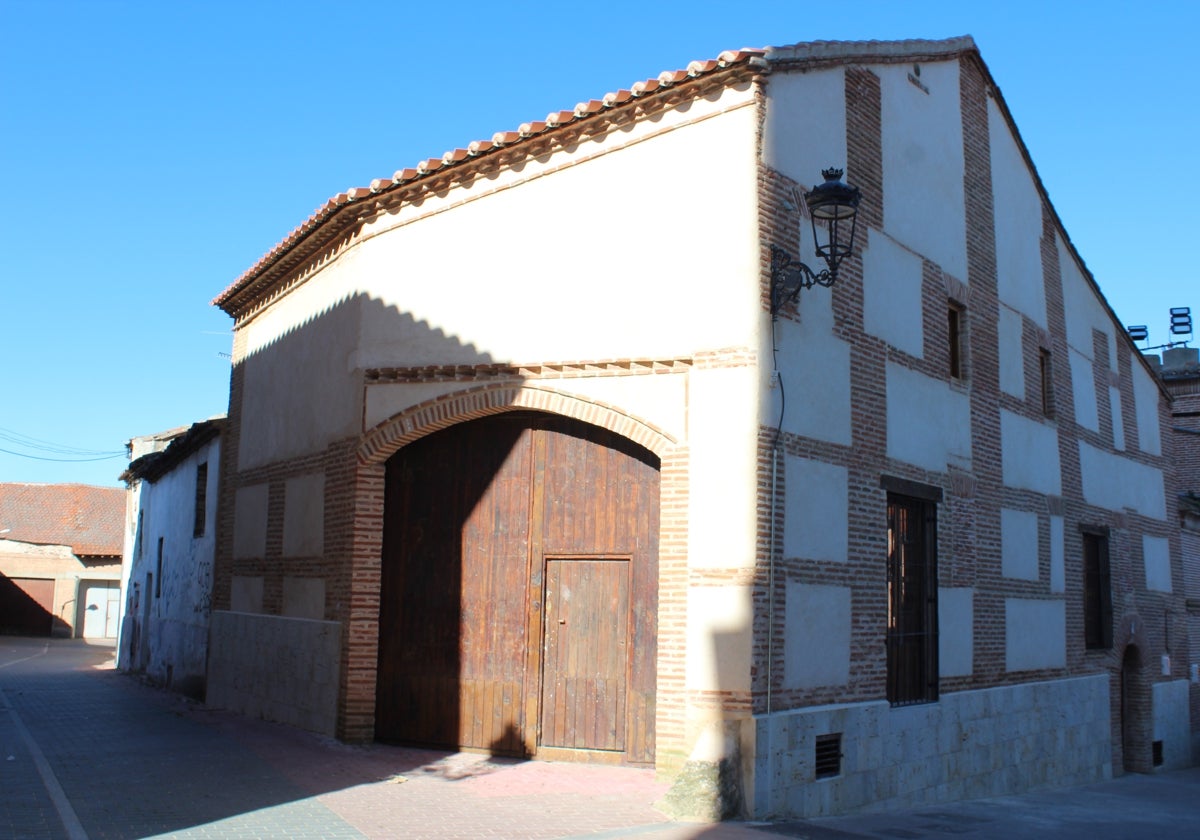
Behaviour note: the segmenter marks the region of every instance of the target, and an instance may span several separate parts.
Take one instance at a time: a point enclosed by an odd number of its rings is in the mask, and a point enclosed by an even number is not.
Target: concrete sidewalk
[[[668,789],[650,770],[522,761],[377,745],[354,747],[298,730],[209,709],[111,670],[112,649],[73,641],[0,637],[0,839],[7,838],[439,838],[646,838],[650,840],[768,840],[773,837],[838,838],[989,838],[1034,836],[1104,838],[1200,836],[1200,769],[1152,777],[1127,777],[1090,787],[929,808],[912,812],[783,823],[686,824],[672,822],[652,806]]]

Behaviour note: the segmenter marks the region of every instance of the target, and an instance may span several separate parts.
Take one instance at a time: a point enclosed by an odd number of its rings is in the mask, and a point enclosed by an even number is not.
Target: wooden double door
[[[397,452],[388,462],[382,568],[376,735],[380,740],[553,758],[597,758],[633,763],[653,763],[656,660],[659,463],[654,454],[608,431],[555,415],[521,412],[466,422],[429,436]]]

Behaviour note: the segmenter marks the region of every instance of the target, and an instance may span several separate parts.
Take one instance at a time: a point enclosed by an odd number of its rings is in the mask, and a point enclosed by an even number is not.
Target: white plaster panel
[[[688,622],[687,687],[691,690],[723,690],[730,691],[749,690],[752,635],[751,590],[744,585],[691,587],[688,591]]]
[[[779,343],[777,362],[786,397],[783,430],[789,433],[842,445],[850,445],[852,440],[851,420],[850,351],[848,343],[831,335],[827,327],[823,328],[813,323],[820,317],[809,313],[820,308],[820,303],[809,296],[807,290],[801,303],[802,323],[781,319],[777,324]],[[780,407],[780,393],[777,387],[770,392],[771,404],[767,422],[776,423]]]
[[[973,672],[973,642],[974,638],[973,607],[974,590],[970,588],[938,588],[938,626],[939,644],[938,665],[939,675],[943,677],[970,676]]]
[[[1134,361],[1132,365],[1133,388],[1138,436],[1138,448],[1143,452],[1154,455],[1161,455],[1161,437],[1159,407],[1161,396],[1157,383],[1140,363]]]
[[[316,473],[291,478],[286,480],[283,541],[283,556],[288,557],[309,557],[322,556],[324,552],[323,532],[325,503],[324,492],[324,473]]]
[[[1192,733],[1190,722],[1189,701],[1191,689],[1187,680],[1172,680],[1154,683],[1151,688],[1152,702],[1152,741],[1162,741],[1163,762],[1160,770],[1167,771],[1178,770],[1192,766]]]
[[[807,688],[844,685],[850,681],[851,591],[849,587],[811,585],[789,581],[786,588],[786,607],[784,652],[785,668],[785,687],[790,688]]]
[[[1035,513],[1004,508],[1001,512],[1001,537],[1002,573],[1004,577],[1036,581],[1039,577],[1039,545],[1038,534],[1039,516]]]
[[[1089,504],[1115,511],[1122,511],[1129,508],[1149,517],[1161,520],[1166,518],[1164,478],[1161,470],[1097,448],[1080,440],[1079,445],[1081,474],[1084,497]]]
[[[951,388],[947,382],[931,378],[902,366],[890,363],[887,367],[887,444],[888,456],[937,472],[945,471],[949,463],[969,470],[971,460],[970,405],[968,396]]]
[[[238,559],[265,557],[266,551],[268,484],[257,484],[237,489],[235,496],[235,518],[233,556]]]
[[[1165,538],[1143,535],[1142,539],[1146,586],[1148,590],[1170,593],[1173,591],[1170,559],[1169,540]]]
[[[1006,671],[1015,671],[1066,667],[1066,647],[1065,602],[1061,600],[1041,600],[1010,598],[1005,600],[1006,653]]]
[[[1050,593],[1065,593],[1065,525],[1063,516],[1049,516],[1050,532]]]
[[[784,556],[790,558],[802,557],[806,559],[845,562],[848,556],[848,472],[845,467],[787,455],[785,465],[786,499],[784,537]]]
[[[345,291],[356,283],[354,252],[333,263],[243,327],[250,350],[242,361],[244,380],[238,464],[242,470],[287,458],[323,451],[329,440],[357,433],[361,419],[361,396],[357,379],[347,368],[347,360],[358,340],[363,308],[370,305],[363,296]]]
[[[231,611],[246,613],[263,613],[264,578],[260,576],[249,576],[233,575],[231,582]]]
[[[1123,419],[1121,393],[1120,388],[1109,386],[1110,405],[1113,433],[1113,448],[1121,452],[1127,449]]]
[[[757,216],[757,122],[753,86],[746,82],[627,128],[435,195],[373,218],[344,249],[243,327],[245,375],[239,466],[243,469],[324,450],[329,441],[358,432],[364,414],[358,368],[618,358],[676,358],[710,348],[754,346],[763,321],[759,300],[760,246]],[[668,229],[682,219],[705,248],[664,248],[653,232]],[[597,247],[622,242],[618,259],[596,259]],[[629,184],[655,184],[636,201],[629,201]],[[723,213],[696,213],[720,195]]]
[[[803,185],[811,187],[822,182],[821,171],[832,166],[845,169],[848,156],[846,148],[845,87],[844,67],[801,73],[776,72],[771,75],[766,86],[767,106],[764,124],[762,157],[765,163]],[[854,172],[847,171],[845,177],[848,183],[854,183]]]
[[[1089,358],[1093,357],[1093,330],[1099,330],[1108,337],[1107,344],[1110,349],[1109,368],[1114,371],[1118,370],[1112,318],[1090,283],[1085,278],[1070,250],[1059,235],[1056,239],[1064,299],[1064,312],[1068,345]]]
[[[325,600],[326,588],[324,578],[303,578],[291,576],[284,576],[282,584],[282,596],[281,615],[288,617],[321,620],[325,619]]]
[[[757,112],[748,87],[726,89],[713,99],[692,100],[685,111],[674,112],[522,166],[520,173],[508,172],[398,210],[372,224],[371,232],[392,228],[361,245],[355,283],[377,303],[364,311],[360,364],[440,364],[489,360],[520,363],[621,357],[666,358],[688,355],[700,347],[749,346],[762,318],[758,295],[760,248],[757,214]],[[650,232],[666,230],[683,218],[702,248],[667,248]],[[465,201],[472,193],[502,186],[518,175],[528,180],[475,201]],[[607,243],[622,243],[618,259],[596,259]],[[696,213],[721,195],[722,213]],[[654,184],[630,201],[632,184]],[[659,131],[653,142],[634,142]],[[536,177],[554,166],[553,177]],[[468,230],[471,247],[462,247]]]
[[[923,357],[924,336],[923,331],[923,297],[922,293],[923,263],[920,257],[901,246],[885,234],[872,231],[867,246],[862,253],[863,268],[864,322],[865,331],[886,341],[894,347],[918,358]]]
[[[964,184],[964,165],[958,65],[957,61],[923,63],[920,80],[929,90],[928,95],[909,81],[910,64],[873,66],[881,82],[881,103],[884,219],[887,233],[955,276],[971,282],[967,269]]]
[[[1032,490],[1050,495],[1061,495],[1061,473],[1058,449],[1058,432],[1055,426],[1026,418],[1008,411],[1001,410],[1002,476],[1006,486]]]
[[[1076,423],[1084,427],[1098,432],[1100,428],[1093,362],[1089,356],[1085,356],[1073,348],[1068,348],[1068,354]]]
[[[691,451],[689,509],[689,564],[694,567],[747,567],[755,564],[757,532],[757,491],[758,371],[751,367],[695,369],[690,373],[689,441]]]
[[[997,281],[999,300],[1029,317],[1042,327],[1047,325],[1044,277],[1041,256],[1041,245],[1043,216],[1041,199],[1017,141],[994,99],[987,99],[994,211]]]
[[[998,336],[999,342],[999,372],[1000,386],[1002,391],[1023,400],[1025,396],[1023,336],[1023,318],[1019,313],[1002,304],[999,308]]]

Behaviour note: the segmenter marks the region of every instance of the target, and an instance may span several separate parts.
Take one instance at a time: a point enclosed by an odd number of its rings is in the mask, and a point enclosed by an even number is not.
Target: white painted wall
[[[1002,476],[1006,486],[1032,490],[1050,495],[1059,495],[1061,491],[1061,472],[1058,448],[1058,432],[1056,426],[1027,418],[1005,410],[1001,410]]]
[[[690,374],[689,439],[691,449],[689,509],[688,562],[691,567],[754,567],[756,560],[758,469],[757,457],[759,418],[757,411],[760,394],[758,370],[750,367],[697,369]]]
[[[1142,539],[1146,589],[1170,594],[1173,590],[1170,557],[1169,542],[1167,538],[1143,535]]]
[[[1006,671],[1016,671],[1066,667],[1066,641],[1065,602],[1061,600],[1047,600],[1008,598],[1005,602]]]
[[[771,402],[764,421],[776,425],[782,407],[783,411],[782,427],[785,432],[832,443],[850,445],[852,441],[851,417],[850,348],[848,343],[830,334],[832,318],[828,290],[812,289],[804,291],[800,304],[801,323],[783,319],[777,322],[778,350],[776,354],[783,390],[773,389],[770,394]]]
[[[1116,511],[1131,509],[1150,517],[1161,520],[1166,519],[1164,479],[1162,471],[1124,456],[1102,450],[1080,440],[1079,445],[1081,473],[1084,498],[1090,504]]]
[[[1157,383],[1140,363],[1135,360],[1131,365],[1136,417],[1138,432],[1138,449],[1152,455],[1161,455],[1161,436],[1159,407],[1162,397]]]
[[[367,367],[605,359],[686,357],[705,349],[757,346],[763,319],[760,307],[756,177],[756,113],[750,87],[745,85],[578,146],[403,208],[367,224],[355,243],[243,327],[247,354],[239,465],[244,469],[278,459],[323,451],[327,442],[358,432],[363,410],[355,372]],[[667,247],[663,238],[678,234],[705,247]],[[631,202],[630,185],[654,185]],[[286,345],[287,355],[270,352]]]
[[[1113,448],[1119,451],[1123,451],[1127,448],[1123,418],[1121,395],[1120,388],[1109,386],[1109,393],[1113,434]]]
[[[237,559],[264,558],[266,553],[268,487],[265,483],[238,488],[235,495],[235,510],[233,556]]]
[[[971,282],[967,272],[964,182],[964,166],[958,64],[954,61],[922,64],[920,80],[929,90],[927,94],[908,80],[912,65],[904,64],[871,67],[881,80],[884,228],[889,235],[965,282]]]
[[[938,672],[941,677],[970,676],[973,672],[973,653],[974,631],[973,604],[974,589],[967,587],[938,587],[938,637],[939,641]]]
[[[1036,513],[1004,508],[1000,511],[1001,525],[1002,571],[1003,577],[1036,581],[1039,577],[1039,547],[1038,532],[1039,518]]]
[[[1076,423],[1097,433],[1100,429],[1099,414],[1092,356],[1083,354],[1074,348],[1068,348],[1068,354]]]
[[[932,378],[897,364],[889,363],[887,369],[887,456],[933,471],[944,472],[949,464],[970,470],[971,462],[970,403],[968,395],[952,388],[947,381]]]
[[[862,256],[863,272],[863,318],[865,331],[886,341],[894,347],[918,358],[922,358],[924,345],[922,280],[923,276],[923,262],[920,256],[908,250],[882,232],[871,230]]]
[[[288,557],[321,557],[324,552],[324,511],[325,501],[323,472],[288,478],[285,484],[285,499],[283,541],[283,556]]]
[[[845,76],[843,67],[803,73],[776,72],[771,74],[766,85],[767,107],[764,124],[762,156],[765,164],[810,188],[822,182],[821,171],[832,166],[846,170],[844,178],[849,183],[854,184],[854,173],[846,168]]]
[[[1088,358],[1094,358],[1092,330],[1098,330],[1106,336],[1110,354],[1107,364],[1112,371],[1118,370],[1112,319],[1091,285],[1085,278],[1069,249],[1060,236],[1056,240],[1064,300],[1064,312],[1068,345]],[[1107,360],[1100,360],[1102,364]]]
[[[1050,532],[1050,592],[1058,594],[1065,592],[1065,521],[1063,516],[1049,516]]]
[[[785,672],[785,688],[807,688],[846,685],[850,678],[851,589],[847,587],[806,584],[790,580],[786,587],[784,650]]]
[[[1025,395],[1023,339],[1023,320],[1021,314],[1001,303],[999,307],[998,338],[999,342],[999,375],[1000,387],[1003,392],[1024,400]]]
[[[786,558],[802,557],[806,559],[844,563],[848,557],[848,471],[845,467],[792,456],[785,456],[785,483],[787,489],[783,553]]]
[[[1043,219],[1041,198],[1018,144],[995,100],[991,97],[987,101],[995,227],[996,261],[998,293],[1001,302],[1026,315],[1041,327],[1047,327],[1045,288],[1040,246]]]
[[[129,579],[136,592],[129,600],[128,621],[123,622],[121,649],[130,656],[121,667],[142,668],[157,681],[189,693],[202,693],[207,669],[207,650],[211,604],[219,476],[220,438],[215,438],[195,451],[154,482],[140,480],[133,491],[138,494],[142,533],[132,547]],[[197,468],[202,463],[207,464],[206,499],[203,535],[194,537]],[[137,653],[131,653],[134,632],[137,638]],[[158,561],[158,545],[162,541],[161,570]],[[153,575],[153,582],[147,592],[147,575]]]
[[[750,687],[750,671],[746,666],[751,652],[752,634],[751,593],[749,587],[737,585],[690,586],[687,595],[688,618],[686,683],[689,690],[749,691]]]

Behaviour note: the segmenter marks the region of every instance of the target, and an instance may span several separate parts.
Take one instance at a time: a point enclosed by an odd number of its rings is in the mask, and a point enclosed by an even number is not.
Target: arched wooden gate
[[[596,757],[632,763],[653,763],[656,667],[659,461],[652,453],[611,432],[571,419],[533,412],[513,412],[463,423],[432,434],[399,450],[387,463],[375,736],[383,740],[553,758]]]

